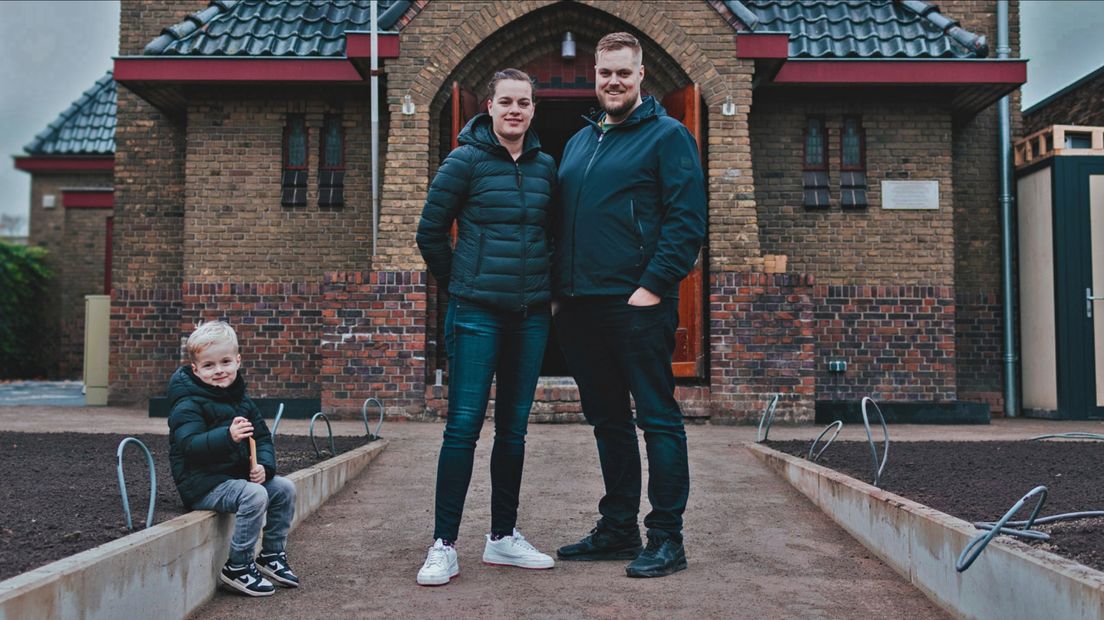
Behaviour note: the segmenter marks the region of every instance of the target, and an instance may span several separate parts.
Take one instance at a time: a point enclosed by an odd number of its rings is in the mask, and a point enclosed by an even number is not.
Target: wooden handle
[[[253,437],[249,437],[250,461],[250,466],[251,470],[257,466],[256,443]]]

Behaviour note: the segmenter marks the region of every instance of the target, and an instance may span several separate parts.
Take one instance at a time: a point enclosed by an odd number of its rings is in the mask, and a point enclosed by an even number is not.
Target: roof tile
[[[741,4],[752,12],[758,21],[754,28],[757,32],[782,32],[791,34],[789,56],[796,58],[971,58],[986,55],[985,40],[957,27],[957,22],[940,14],[936,7],[920,1],[896,2],[892,0],[741,0]]]
[[[108,72],[101,78],[23,148],[28,155],[78,155],[113,154],[115,150],[116,102],[116,86],[112,72]]]
[[[350,30],[364,31],[370,29],[370,0],[215,0],[208,8],[196,13],[179,23],[165,28],[160,36],[146,47],[145,53],[153,55],[217,56],[342,56],[345,52],[345,31]],[[380,0],[377,7],[381,32],[391,32],[410,0]]]

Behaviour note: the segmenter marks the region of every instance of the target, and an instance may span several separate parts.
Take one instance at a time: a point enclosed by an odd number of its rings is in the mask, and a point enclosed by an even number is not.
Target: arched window
[[[326,114],[324,118],[321,136],[319,174],[319,206],[338,206],[343,205],[343,190],[345,170],[344,139],[344,131],[341,114]]]
[[[847,208],[859,208],[867,206],[866,155],[865,134],[860,116],[850,115],[844,117],[841,129],[840,165],[841,206]]]
[[[817,116],[807,116],[803,136],[803,205],[808,208],[821,208],[828,207],[830,199],[829,194],[827,156],[828,144],[825,123],[823,117]]]
[[[284,130],[283,147],[283,163],[281,204],[287,206],[302,206],[306,204],[306,196],[308,169],[308,133],[305,117],[299,114],[290,114],[287,118]]]

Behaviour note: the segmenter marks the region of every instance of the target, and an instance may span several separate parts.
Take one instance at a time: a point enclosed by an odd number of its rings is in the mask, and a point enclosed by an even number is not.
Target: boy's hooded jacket
[[[550,298],[549,267],[550,255],[547,232],[556,172],[553,158],[540,150],[540,141],[531,129],[526,133],[521,154],[515,162],[494,134],[491,116],[483,112],[471,119],[458,136],[460,145],[450,153],[433,179],[417,230],[416,240],[425,261],[441,287],[446,287],[450,294],[505,311],[519,311],[548,302]],[[448,233],[454,219],[458,226],[456,248],[450,248]]]
[[[225,388],[208,385],[195,376],[189,366],[181,366],[169,380],[168,393],[171,409],[168,421],[170,429],[170,463],[174,481],[186,508],[190,508],[222,482],[233,479],[249,479],[249,446],[247,440],[236,443],[230,438],[229,427],[234,417],[243,416],[252,422],[258,463],[264,467],[267,480],[271,480],[276,470],[275,453],[271,434],[254,402],[245,393],[245,382],[240,370],[234,383]]]

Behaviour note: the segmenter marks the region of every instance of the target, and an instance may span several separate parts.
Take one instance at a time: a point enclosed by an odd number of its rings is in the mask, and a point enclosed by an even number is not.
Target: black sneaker
[[[219,577],[221,582],[228,587],[245,595],[254,597],[271,596],[275,591],[275,587],[259,573],[255,563],[250,563],[246,566],[235,566],[227,562],[221,570]]]
[[[667,538],[649,538],[648,545],[626,568],[626,572],[629,577],[645,578],[666,576],[688,568],[683,544]]]
[[[276,553],[263,553],[257,556],[256,561],[257,568],[262,574],[270,579],[275,583],[284,587],[295,588],[299,586],[299,579],[290,568],[287,561],[287,556],[285,552],[280,552]]]
[[[571,561],[596,561],[633,559],[641,552],[641,539],[639,533],[627,534],[617,534],[596,526],[586,537],[576,543],[564,546],[557,550],[557,556],[560,560]]]

